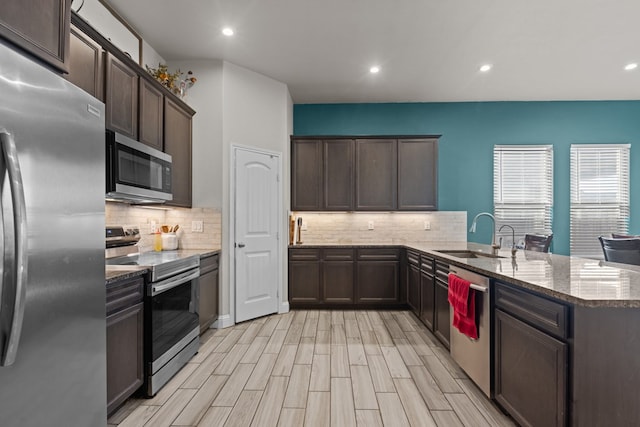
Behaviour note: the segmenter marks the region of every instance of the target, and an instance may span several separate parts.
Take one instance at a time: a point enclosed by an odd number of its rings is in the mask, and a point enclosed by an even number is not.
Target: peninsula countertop
[[[509,248],[500,250],[497,258],[488,257],[468,258],[461,258],[442,253],[437,250],[467,250],[491,253],[491,246],[469,242],[427,243],[405,243],[383,242],[343,243],[328,243],[293,245],[288,248],[333,248],[352,247],[356,248],[379,247],[400,247],[421,252],[439,261],[454,265],[566,302],[586,307],[603,307],[636,308],[640,307],[640,267],[589,259],[529,251],[518,250],[514,259]]]

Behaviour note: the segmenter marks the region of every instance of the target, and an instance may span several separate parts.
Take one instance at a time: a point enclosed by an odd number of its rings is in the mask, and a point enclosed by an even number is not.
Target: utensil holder
[[[178,247],[178,237],[177,239],[176,233],[172,232],[170,233],[162,233],[161,237],[162,239],[162,250],[176,250]]]

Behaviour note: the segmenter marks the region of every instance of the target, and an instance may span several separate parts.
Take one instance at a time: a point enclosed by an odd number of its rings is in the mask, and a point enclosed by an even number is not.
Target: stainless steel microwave
[[[172,200],[171,178],[172,172],[172,160],[171,155],[162,152],[123,135],[107,130],[106,135],[106,199],[131,203],[162,203]]]

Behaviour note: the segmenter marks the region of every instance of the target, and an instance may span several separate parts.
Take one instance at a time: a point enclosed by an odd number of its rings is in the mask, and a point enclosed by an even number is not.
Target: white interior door
[[[235,320],[239,322],[273,313],[278,311],[279,263],[278,238],[279,206],[280,199],[278,177],[279,157],[273,155],[237,148],[235,158],[235,299],[236,303]]]

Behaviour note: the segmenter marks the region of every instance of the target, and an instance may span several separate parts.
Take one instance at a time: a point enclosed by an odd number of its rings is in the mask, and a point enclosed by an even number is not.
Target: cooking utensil
[[[301,235],[302,222],[302,218],[300,217],[298,217],[297,222],[298,233],[297,234],[297,239],[296,244],[302,244]]]

